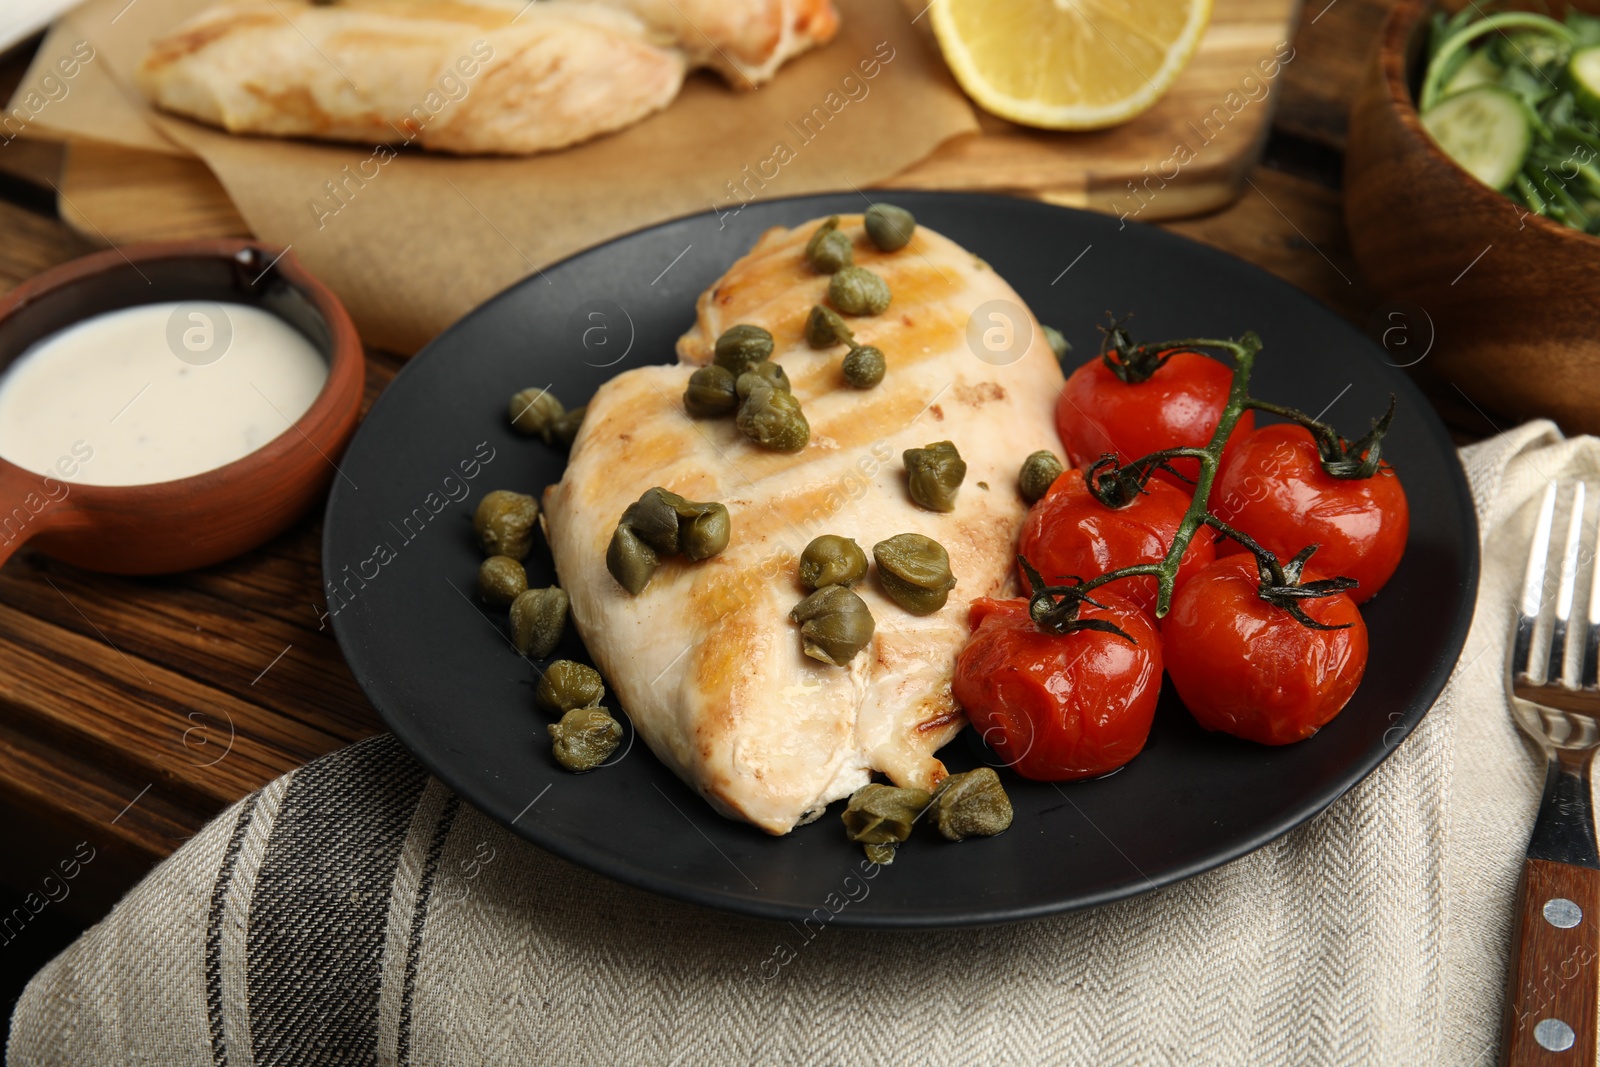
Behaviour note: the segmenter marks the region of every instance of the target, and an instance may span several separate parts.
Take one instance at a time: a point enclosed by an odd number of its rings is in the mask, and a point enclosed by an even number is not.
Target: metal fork
[[[1519,885],[1501,1047],[1503,1064],[1595,1064],[1597,999],[1600,995],[1600,851],[1597,847],[1590,788],[1591,765],[1600,739],[1600,566],[1595,566],[1600,533],[1585,538],[1585,485],[1578,481],[1565,495],[1552,483],[1542,500],[1515,624],[1507,675],[1512,714],[1522,729],[1538,743],[1549,760],[1545,788]],[[1574,624],[1573,609],[1581,569],[1590,570],[1585,618]],[[1552,545],[1557,503],[1560,495],[1571,497],[1564,539]],[[1561,552],[1553,605],[1544,595],[1552,548]],[[1566,668],[1570,659],[1577,659],[1576,679]],[[1549,625],[1538,625],[1548,606]]]

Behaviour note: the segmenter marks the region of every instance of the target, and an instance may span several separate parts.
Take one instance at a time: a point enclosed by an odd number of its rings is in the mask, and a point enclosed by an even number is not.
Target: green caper
[[[809,346],[814,349],[823,349],[842,344],[854,343],[853,333],[838,312],[819,304],[813,306],[807,320],[805,334]]]
[[[601,765],[618,747],[623,733],[622,728],[605,709],[597,707],[581,707],[566,712],[558,723],[550,724],[547,729],[552,741],[552,754],[558,763],[570,771],[579,772],[591,770]]]
[[[478,592],[484,602],[495,607],[508,607],[527,587],[526,573],[521,562],[506,556],[497,555],[486,558],[480,566],[477,583]]]
[[[879,580],[885,593],[904,609],[916,615],[930,615],[945,606],[949,591],[956,585],[946,550],[937,541],[920,534],[903,532],[876,544],[873,551]]]
[[[524,590],[510,605],[510,619],[513,644],[520,653],[533,659],[541,659],[549,655],[559,642],[564,632],[569,603],[568,595],[558,585],[546,588]]]
[[[882,314],[891,304],[891,294],[888,286],[882,277],[864,268],[851,266],[842,269],[832,275],[828,290],[828,298],[837,310],[845,314],[858,316]]]
[[[945,779],[934,792],[933,819],[940,833],[949,840],[958,841],[974,836],[993,836],[1010,827],[1013,817],[1012,805],[995,770],[989,767],[981,767],[968,772],[952,775]]]
[[[1054,482],[1064,471],[1064,463],[1050,450],[1040,450],[1029,455],[1021,466],[1018,481],[1019,492],[1030,505],[1042,498]]]
[[[842,816],[849,840],[857,843],[882,845],[899,843],[908,839],[916,821],[928,807],[932,798],[928,792],[914,788],[900,788],[872,782],[852,795]]]
[[[727,368],[713,364],[697,369],[690,377],[683,399],[687,414],[699,418],[724,416],[735,412],[738,405],[738,398],[735,387],[735,375]]]
[[[868,236],[879,249],[886,252],[898,251],[910,242],[917,226],[915,220],[909,211],[887,203],[878,203],[871,206],[865,214],[864,224]]]
[[[740,401],[744,400],[755,387],[763,384],[785,392],[793,392],[789,378],[781,365],[770,361],[766,361],[740,375],[736,381],[736,395]]]
[[[750,324],[739,324],[728,329],[717,339],[714,352],[714,364],[725,368],[737,377],[757,364],[768,359],[774,350],[774,341],[771,333],[762,327]]]
[[[827,585],[808,596],[791,611],[791,618],[800,625],[804,651],[807,656],[832,666],[844,666],[869,644],[876,628],[868,606],[858,595],[842,585]]]
[[[607,569],[618,582],[632,595],[638,595],[648,584],[658,564],[658,557],[654,550],[646,543],[626,524],[619,524],[608,547],[606,558]]]
[[[574,442],[586,415],[587,404],[567,411],[551,420],[550,429],[553,442],[569,448]]]
[[[951,441],[942,441],[930,444],[920,449],[908,449],[903,454],[910,495],[916,503],[931,510],[946,512],[954,510],[957,495],[968,467]]]
[[[513,427],[523,434],[540,436],[547,444],[552,442],[552,422],[564,413],[565,409],[561,401],[546,389],[524,389],[513,395],[508,405],[508,413]]]
[[[587,665],[564,659],[555,661],[546,668],[535,691],[535,699],[538,706],[549,713],[561,715],[574,709],[597,706],[603,698],[605,691],[602,678],[598,671]]]
[[[500,555],[519,561],[524,560],[531,550],[539,512],[537,502],[532,496],[505,490],[496,490],[485,495],[475,510],[473,523],[485,554],[489,556]]]
[[[628,507],[621,516],[620,523],[631,528],[633,533],[659,556],[676,555],[679,551],[680,509],[691,503],[683,497],[659,487],[654,487],[642,494],[638,501]]]
[[[798,402],[790,393],[763,384],[750,391],[742,403],[736,418],[736,425],[744,435],[766,448],[780,452],[796,452],[802,450],[810,440],[810,428]]]
[[[867,861],[880,866],[885,866],[893,863],[896,855],[897,845],[893,844],[882,844],[864,843],[863,848]]]
[[[865,389],[874,387],[883,381],[886,370],[886,361],[884,355],[878,348],[871,346],[854,347],[843,360],[841,369],[847,383],[856,389]]]
[[[1071,345],[1060,331],[1048,325],[1042,325],[1042,332],[1057,360],[1062,360],[1071,349]]]
[[[799,577],[805,587],[813,590],[832,585],[850,586],[861,580],[867,572],[868,564],[865,554],[853,539],[837,535],[826,534],[813,539],[802,553],[799,564]]]
[[[837,232],[840,220],[838,216],[832,216],[821,223],[808,240],[804,250],[804,256],[809,261],[816,249],[828,234]]]
[[[679,543],[682,554],[691,561],[700,561],[716,555],[726,548],[731,536],[731,520],[727,509],[722,503],[688,503],[686,508],[680,510]]]
[[[853,265],[853,243],[847,235],[836,229],[818,234],[808,246],[807,259],[812,268],[820,273],[832,274],[843,268]]]

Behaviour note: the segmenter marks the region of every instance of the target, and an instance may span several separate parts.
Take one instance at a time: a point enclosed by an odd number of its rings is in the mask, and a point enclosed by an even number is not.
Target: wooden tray
[[[1212,22],[1190,65],[1170,92],[1153,109],[1122,127],[1089,133],[1057,134],[1025,129],[980,112],[981,131],[947,142],[929,158],[883,184],[903,187],[1004,191],[1148,221],[1190,216],[1220,208],[1236,198],[1265,141],[1277,95],[1276,78],[1296,60],[1291,41],[1299,9],[1297,0],[1216,0]],[[199,160],[81,142],[70,148],[60,181],[60,217],[95,243],[250,234],[249,228],[209,170]]]

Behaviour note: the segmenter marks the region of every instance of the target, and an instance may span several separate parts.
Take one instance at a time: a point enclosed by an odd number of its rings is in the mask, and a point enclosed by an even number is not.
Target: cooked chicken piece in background
[[[382,144],[412,143],[452,153],[527,154],[571,145],[632,124],[674,100],[686,71],[685,54],[635,16],[619,8],[570,0],[347,0],[332,6],[314,6],[301,0],[230,0],[207,9],[153,44],[137,72],[138,85],[159,107],[236,132]]]
[[[693,65],[715,68],[736,88],[753,88],[767,82],[787,60],[815,46],[830,41],[838,30],[839,18],[831,0],[589,0],[631,10],[650,25],[671,34],[688,54]]]
[[[1016,539],[1026,508],[1015,485],[1020,462],[1036,449],[1060,449],[1051,418],[1063,376],[1037,323],[1008,284],[973,254],[923,227],[899,253],[881,254],[863,236],[861,216],[843,218],[857,261],[887,280],[894,300],[885,315],[849,319],[858,341],[883,350],[888,375],[872,390],[848,388],[839,369],[844,348],[812,351],[802,336],[809,309],[823,300],[829,281],[804,263],[803,248],[817,223],[768,233],[699,300],[697,325],[679,342],[679,363],[630,370],[603,385],[591,400],[564,478],[544,494],[547,534],[577,628],[634,726],[653,752],[722,813],[783,835],[883,772],[898,784],[931,788],[947,774],[934,752],[958,733],[964,721],[950,694],[955,656],[968,636],[967,607],[972,598],[1000,593],[1013,571]],[[873,544],[903,531],[925,534],[946,547],[958,584],[941,611],[914,617],[885,596],[872,575],[856,587],[877,622],[874,640],[844,668],[806,658],[790,611],[805,593],[797,578],[797,557],[812,538],[825,532],[854,538],[870,556]],[[690,420],[681,401],[691,370],[710,361],[716,335],[738,322],[766,327],[812,428],[811,442],[798,454],[767,452],[741,436],[732,418]],[[640,595],[631,597],[606,571],[606,549],[624,508],[653,486],[729,507],[733,534],[727,550],[704,562],[665,559]],[[954,442],[969,466],[952,513],[919,509],[908,496],[901,452],[946,438]],[[990,311],[1009,312],[1017,336],[1032,339],[1018,359],[1000,366],[980,358],[969,344],[969,320],[990,301],[979,327],[1005,330]]]

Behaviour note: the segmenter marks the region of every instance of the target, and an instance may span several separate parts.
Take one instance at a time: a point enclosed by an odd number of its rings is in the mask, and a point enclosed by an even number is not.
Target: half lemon
[[[984,109],[1019,124],[1052,129],[1095,129],[1122,123],[1151,107],[1183,72],[1210,20],[1213,0],[932,0],[932,25],[948,64],[966,92]]]

